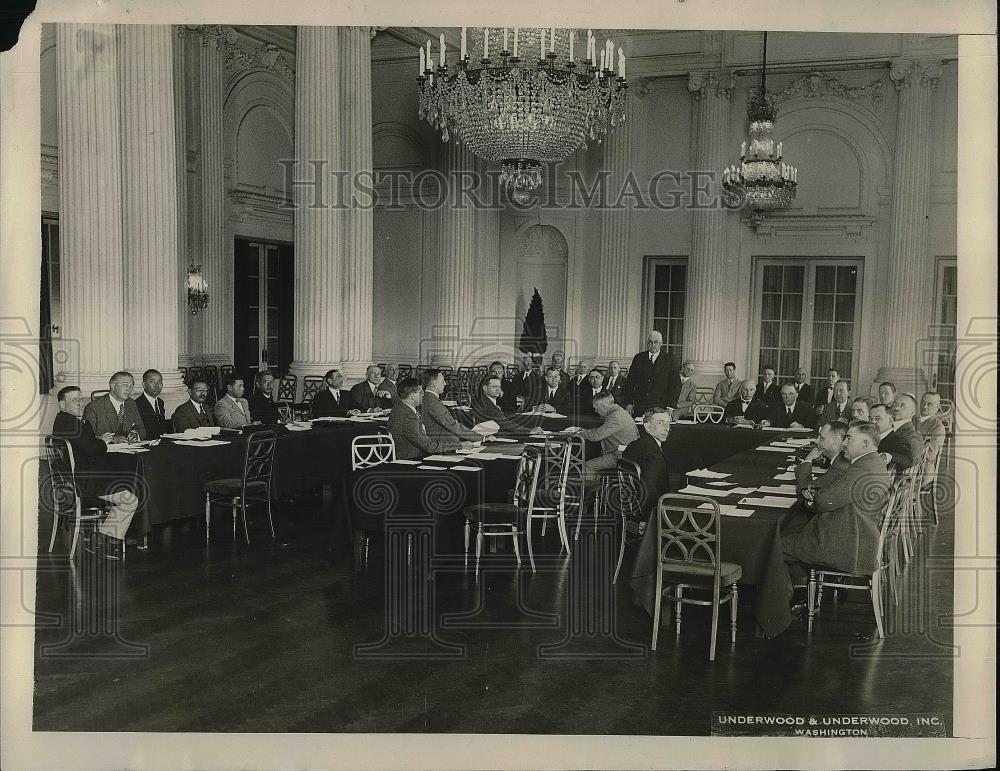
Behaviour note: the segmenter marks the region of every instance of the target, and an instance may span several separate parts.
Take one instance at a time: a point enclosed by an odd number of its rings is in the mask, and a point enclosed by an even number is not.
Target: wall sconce
[[[209,298],[208,285],[201,273],[201,266],[192,264],[189,268],[187,280],[188,294],[188,303],[191,314],[196,315],[207,307]]]

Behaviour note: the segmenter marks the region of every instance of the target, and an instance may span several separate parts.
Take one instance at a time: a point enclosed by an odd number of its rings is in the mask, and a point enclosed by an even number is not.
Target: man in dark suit
[[[489,374],[478,383],[473,400],[479,400],[484,392],[483,388],[489,378],[497,378],[500,382],[501,395],[497,401],[497,405],[500,410],[507,412],[517,411],[517,387],[513,381],[508,379],[506,375],[506,366],[501,362],[495,361],[490,364]]]
[[[869,397],[855,397],[851,402],[851,421],[860,420],[870,422],[870,413],[871,409],[874,405],[874,400]]]
[[[834,400],[824,406],[819,418],[819,423],[823,423],[835,420],[839,420],[849,422],[853,419],[850,396],[850,385],[848,381],[844,380],[840,380],[835,384],[834,391]]]
[[[423,392],[421,402],[421,421],[428,437],[444,445],[457,446],[460,441],[471,442],[481,442],[483,437],[460,424],[440,399],[446,388],[445,374],[439,369],[426,369],[422,376]]]
[[[328,370],[324,377],[327,388],[315,394],[311,403],[312,417],[338,417],[358,415],[360,411],[351,392],[343,389],[344,379],[343,375],[338,369]]]
[[[800,573],[794,563],[818,564],[857,575],[870,575],[876,567],[880,520],[890,494],[890,478],[884,462],[877,453],[878,435],[874,426],[856,421],[849,427],[843,446],[844,455],[850,464],[829,483],[818,488],[812,501],[815,514],[795,532],[784,531],[782,540],[786,563],[791,565],[790,572]]]
[[[162,388],[162,375],[157,370],[151,369],[142,374],[143,392],[134,400],[145,429],[145,435],[147,439],[158,439],[162,434],[171,432],[171,427],[165,416],[165,409],[163,400],[159,398]]]
[[[838,370],[834,368],[828,369],[828,380],[826,388],[818,392],[814,404],[818,413],[829,403],[833,401],[835,385],[840,380]]]
[[[643,526],[640,527],[640,533],[647,526],[656,526],[652,519],[655,505],[661,495],[669,491],[669,485],[665,446],[670,430],[670,415],[665,407],[651,407],[644,413],[642,426],[638,438],[628,444],[622,455],[622,459],[634,462],[639,466],[642,498]]]
[[[256,374],[254,392],[249,402],[249,408],[254,421],[270,425],[279,423],[280,418],[277,405],[273,400],[273,386],[275,381],[273,375],[266,370],[261,370]]]
[[[597,414],[593,402],[594,397],[603,392],[603,387],[604,375],[600,370],[592,369],[588,373],[586,378],[573,395],[574,406],[577,410],[578,414],[589,415],[593,415]]]
[[[790,384],[785,384],[781,389],[782,404],[771,405],[771,414],[769,420],[770,425],[782,428],[813,428],[815,417],[811,407],[797,402],[797,390]]]
[[[808,382],[809,376],[809,372],[807,368],[803,367],[798,367],[793,385],[798,393],[797,401],[811,405],[815,404],[815,392],[812,385]],[[780,396],[780,388],[779,390],[779,398]]]
[[[574,410],[591,412],[591,406],[590,401],[583,401],[583,397],[588,393],[591,400],[593,397],[593,392],[587,379],[588,369],[582,362],[575,365],[573,374],[567,385],[570,395],[570,400]]]
[[[560,384],[561,370],[554,366],[546,368],[544,387],[540,395],[540,403],[535,406],[544,412],[554,412],[570,404],[570,395],[567,387]]]
[[[404,378],[397,383],[398,399],[388,419],[388,428],[394,440],[397,459],[415,459],[431,454],[453,451],[459,447],[458,440],[442,442],[428,436],[420,417],[418,409],[422,399],[422,389],[417,380],[412,378]]]
[[[137,435],[139,440],[145,439],[145,426],[134,401],[131,398],[134,386],[134,380],[130,372],[120,371],[113,374],[109,382],[109,394],[96,398],[85,406],[82,417],[90,424],[97,436],[111,432],[114,438],[113,443],[126,442],[130,434]]]
[[[108,559],[118,559],[119,545],[113,542],[123,540],[139,502],[131,490],[124,489],[120,476],[116,476],[106,460],[107,445],[113,442],[114,434],[109,430],[98,437],[91,424],[82,418],[84,410],[84,397],[77,386],[68,386],[61,389],[58,394],[59,411],[54,419],[52,435],[66,439],[73,451],[74,473],[78,497],[98,497],[111,504],[111,509],[98,528],[98,533],[106,540],[99,546]]]
[[[878,450],[887,464],[892,463],[897,471],[904,471],[918,461],[920,456],[920,445],[911,442],[911,437],[904,426],[900,426],[895,422],[888,406],[880,403],[873,406],[870,412],[871,420],[878,430],[879,434]],[[908,431],[914,431],[911,424]]]
[[[191,383],[189,400],[178,406],[173,412],[171,420],[175,432],[182,432],[190,428],[213,426],[217,425],[211,410],[206,405],[208,394],[208,386],[206,382],[201,380],[197,380]]]
[[[634,415],[641,415],[650,406],[671,406],[676,404],[679,385],[674,368],[672,354],[662,350],[662,335],[654,329],[647,337],[647,349],[635,355],[632,360],[622,398],[626,408]]]
[[[484,378],[480,386],[480,392],[472,402],[472,411],[477,422],[494,421],[500,426],[500,430],[507,433],[518,432],[527,432],[527,428],[518,424],[506,416],[501,406],[504,395],[501,378],[494,374],[490,374]]]
[[[757,384],[754,398],[767,404],[776,404],[781,402],[780,390],[780,386],[775,376],[775,371],[773,367],[769,365],[764,365],[762,372],[762,377]]]
[[[625,381],[626,379],[621,373],[621,367],[618,361],[613,360],[609,362],[607,375],[604,378],[603,389],[611,393],[614,397],[617,403],[621,404]]]
[[[814,490],[831,484],[850,464],[842,452],[848,429],[848,423],[840,421],[833,421],[822,424],[819,429],[816,447],[812,448],[801,463],[795,467],[796,489],[805,498],[805,493],[810,487]],[[813,474],[814,468],[827,468],[826,472],[820,475],[814,481]],[[806,502],[811,508],[812,496]]]
[[[397,384],[399,373],[399,365],[392,363],[388,363],[385,368],[384,376],[380,384],[381,388],[389,392],[394,402],[397,397]]]
[[[364,412],[368,411],[391,408],[393,400],[392,394],[380,385],[382,378],[381,370],[374,364],[368,366],[366,370],[366,379],[352,387],[351,394],[358,409]]]
[[[561,351],[557,351],[552,354],[551,359],[550,367],[554,367],[559,371],[560,377],[560,384],[564,386],[568,387],[570,378],[569,374],[564,370],[564,356]]]
[[[740,397],[729,402],[724,409],[723,418],[726,423],[737,425],[759,423],[768,419],[771,413],[772,406],[762,401],[755,399],[756,387],[749,379],[742,383],[740,390]]]
[[[890,381],[885,381],[880,383],[878,390],[878,401],[883,404],[891,408],[896,399],[896,387],[894,383]]]
[[[530,407],[537,404],[541,401],[541,395],[544,385],[542,378],[534,371],[532,356],[525,355],[521,358],[519,371],[515,374],[511,381],[512,385],[512,396],[516,409],[518,400],[523,407]]]

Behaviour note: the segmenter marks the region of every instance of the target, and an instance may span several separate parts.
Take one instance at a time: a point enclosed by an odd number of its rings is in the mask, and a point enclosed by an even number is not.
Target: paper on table
[[[679,419],[673,422],[677,424],[693,425],[696,424],[696,421],[692,419]],[[639,420],[641,421],[641,417]]]
[[[494,436],[492,442],[512,443],[516,443],[518,440],[512,438],[500,437]]]
[[[285,424],[285,428],[290,431],[300,431],[311,430],[311,424],[302,422],[290,422]]]
[[[548,418],[552,418],[563,419],[568,417],[566,415],[554,412],[549,413],[542,413],[542,417]]]
[[[488,420],[476,424],[472,429],[475,432],[483,436],[489,436],[495,434],[499,431],[500,427],[496,421]]]
[[[173,439],[207,439],[220,433],[221,428],[217,426],[205,426],[186,429],[185,432],[162,434],[162,437]]]
[[[781,432],[791,430],[787,428],[782,428],[774,426],[762,426],[760,430],[768,431]]]
[[[461,448],[454,451],[458,454],[462,455],[466,455],[474,453],[478,451],[478,447],[464,447],[466,448]]]
[[[808,438],[792,438],[787,440],[786,438],[785,443],[796,446],[800,447],[807,446],[812,444],[813,440]]]
[[[440,466],[428,465],[418,465],[416,468],[426,470],[434,470],[438,471],[449,470]]]
[[[494,460],[505,456],[495,453],[476,452],[464,456],[461,460],[469,459]]]
[[[755,448],[762,451],[779,452],[784,453],[788,451],[789,447],[776,447],[768,445],[764,445],[757,448]]]
[[[707,484],[712,486],[725,487],[730,486],[736,484],[728,481],[708,481]]]
[[[796,498],[792,497],[772,496],[767,496],[759,498],[753,498],[747,497],[740,500],[738,504],[761,507],[782,508],[789,508],[796,504]]]
[[[350,418],[343,416],[321,416],[321,417],[312,418],[312,422],[349,422]]]
[[[702,477],[708,479],[724,479],[730,477],[732,474],[718,472],[707,469],[697,469],[687,472],[687,476],[693,476]]]
[[[749,517],[753,514],[753,510],[749,509],[739,509],[736,505],[720,504],[719,507],[722,515],[727,516]],[[700,509],[707,509],[712,508],[710,504],[705,503],[698,507]]]
[[[205,447],[230,444],[229,442],[220,440],[206,440],[196,441],[180,440],[175,442],[176,445],[180,445],[196,447]]]
[[[785,429],[784,430],[796,432],[809,432],[813,431],[813,429],[805,428],[807,427],[797,428],[790,428],[792,427]]]
[[[729,490],[722,490],[689,485],[677,491],[682,494],[697,495],[704,495],[714,497],[726,497],[733,493]]]
[[[424,460],[448,462],[459,462],[464,459],[456,454],[438,454],[436,455],[425,456]]]
[[[757,488],[757,491],[762,493],[769,494],[792,495],[796,495],[797,493],[795,485],[783,484],[785,485],[763,485]]]
[[[403,459],[397,459],[397,460],[389,462],[393,464],[416,465],[420,465],[421,462],[419,460]]]
[[[774,441],[768,445],[774,447],[779,447],[788,450],[792,450],[799,449],[794,445],[790,444],[784,441]]]
[[[450,470],[469,471],[481,471],[483,467],[474,466],[456,465],[452,466]]]
[[[149,452],[148,448],[134,446],[124,443],[112,444],[107,447],[107,452],[111,453],[130,454],[135,454]]]
[[[457,401],[453,400],[441,400],[441,404],[447,407],[455,407],[458,405]]]
[[[735,487],[726,491],[730,494],[748,495],[754,492],[756,488],[750,487]]]
[[[795,473],[788,471],[790,472],[784,472],[775,476],[774,479],[776,481],[791,481],[795,479]]]
[[[735,429],[736,428],[742,428],[751,429],[754,427],[752,423],[738,423],[734,424]]]

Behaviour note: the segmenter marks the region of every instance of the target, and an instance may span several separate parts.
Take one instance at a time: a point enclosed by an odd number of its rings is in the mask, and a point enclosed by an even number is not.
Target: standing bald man
[[[660,332],[653,330],[647,335],[647,349],[635,355],[632,360],[622,395],[623,405],[634,415],[641,415],[650,407],[672,407],[676,404],[680,381],[675,369],[672,355],[662,349],[663,340]]]

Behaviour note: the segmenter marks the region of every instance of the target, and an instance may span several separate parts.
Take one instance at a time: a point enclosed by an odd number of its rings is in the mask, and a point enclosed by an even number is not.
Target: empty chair
[[[894,582],[897,571],[892,569],[896,551],[895,541],[898,537],[902,517],[912,497],[911,487],[913,483],[912,477],[902,476],[891,492],[880,525],[876,566],[871,575],[857,575],[817,565],[810,566],[807,599],[808,614],[807,629],[811,633],[815,616],[821,607],[823,587],[828,584],[838,589],[866,591],[870,593],[879,638],[884,638],[884,582],[887,577]],[[832,582],[828,581],[832,577],[840,580]]]
[[[412,377],[413,375],[413,367],[408,364],[399,364],[399,377],[400,379]]]
[[[609,507],[612,514],[620,517],[621,533],[619,555],[612,583],[616,583],[622,564],[626,545],[636,545],[642,537],[638,525],[642,520],[641,470],[637,463],[624,459],[619,459],[616,470],[616,477],[606,479],[605,505]]]
[[[199,381],[204,379],[203,369],[199,366],[193,366],[188,369],[190,379],[189,384],[195,381]]]
[[[241,513],[247,544],[249,539],[246,510],[250,505],[265,503],[272,537],[275,538],[271,511],[271,478],[276,437],[275,431],[257,431],[247,436],[242,476],[209,481],[204,484],[205,500],[206,543],[209,542],[212,503],[232,508],[234,543],[236,538],[237,509]]]
[[[693,417],[696,422],[703,423],[707,422],[718,423],[722,421],[724,414],[724,407],[714,404],[695,404],[692,411]]]
[[[298,380],[297,376],[293,374],[284,374],[278,382],[277,401],[294,403],[296,396]]]
[[[657,506],[657,547],[658,561],[656,581],[656,596],[651,647],[655,651],[658,637],[661,605],[664,599],[674,604],[676,634],[680,636],[683,604],[711,606],[712,617],[711,622],[710,661],[715,659],[718,619],[721,602],[730,602],[731,642],[735,644],[738,607],[738,582],[742,575],[740,564],[721,562],[721,513],[718,503],[713,498],[673,494],[660,496]],[[709,600],[684,595],[684,589],[711,593]]]
[[[527,518],[525,525],[529,557],[533,573],[535,569],[533,543],[533,521],[542,520],[542,536],[544,536],[548,520],[556,520],[562,548],[569,554],[570,548],[566,521],[568,508],[582,505],[583,478],[582,464],[584,441],[579,437],[548,437],[542,453],[540,476],[536,496]]]
[[[52,552],[57,534],[59,517],[63,517],[71,521],[73,526],[73,535],[68,558],[73,560],[82,524],[97,525],[111,508],[111,504],[100,498],[81,498],[78,493],[75,478],[75,460],[72,447],[65,439],[46,435],[44,442],[50,482],[51,502],[53,516],[52,529],[48,551]],[[124,540],[121,541],[122,559],[124,561]]]
[[[311,402],[314,396],[325,388],[326,386],[323,376],[305,376],[303,380],[303,388],[302,401],[306,403]]]
[[[478,576],[484,538],[508,537],[512,539],[517,565],[521,564],[519,544],[519,538],[530,516],[535,500],[542,458],[535,448],[528,447],[524,450],[519,461],[510,503],[484,503],[464,508],[465,523],[464,528],[465,564],[467,568],[471,529],[476,531],[476,555],[475,572]]]
[[[515,364],[507,364],[505,370],[507,379],[511,380],[518,375],[519,369]]]
[[[386,433],[355,436],[352,440],[351,447],[352,470],[357,470],[387,462],[395,462],[395,447],[393,437]]]
[[[696,404],[711,404],[715,390],[711,387],[706,387],[696,387],[695,391],[694,402]]]

